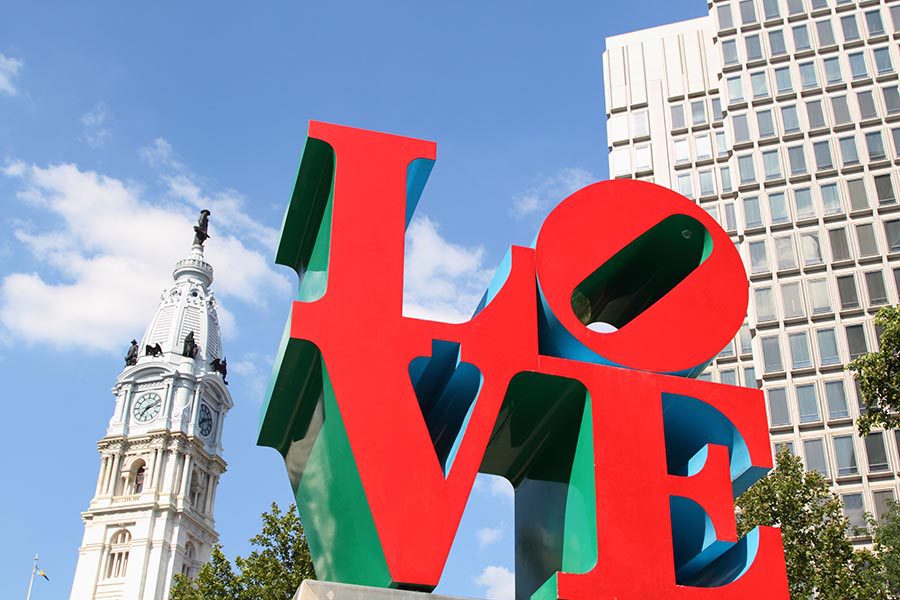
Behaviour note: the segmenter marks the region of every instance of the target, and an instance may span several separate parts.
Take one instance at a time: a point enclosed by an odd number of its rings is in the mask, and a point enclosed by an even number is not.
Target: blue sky
[[[310,118],[435,140],[439,157],[409,233],[406,300],[410,313],[457,319],[471,311],[484,283],[510,243],[528,244],[547,210],[574,189],[607,176],[601,60],[605,36],[702,15],[706,3],[652,0],[623,6],[612,2],[421,2],[153,3],[22,2],[6,7],[0,26],[0,371],[4,388],[0,448],[7,487],[0,501],[5,520],[0,548],[0,596],[24,595],[34,551],[52,582],[36,581],[33,598],[67,598],[82,534],[81,514],[93,493],[99,464],[95,446],[114,408],[110,391],[129,340],[142,334],[175,262],[188,249],[196,209],[209,206],[213,213],[208,255],[218,274],[214,287],[225,309],[225,347],[235,405],[225,424],[224,445],[229,468],[218,493],[217,524],[227,554],[244,553],[269,502],[290,503],[289,485],[277,454],[254,445],[261,396],[296,283],[287,270],[272,264],[272,252]],[[476,486],[438,590],[477,597],[508,598],[513,567],[511,487],[485,477]]]

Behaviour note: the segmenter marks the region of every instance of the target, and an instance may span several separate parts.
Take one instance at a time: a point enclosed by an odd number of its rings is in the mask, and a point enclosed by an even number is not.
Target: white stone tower
[[[99,441],[100,471],[94,496],[82,517],[85,529],[70,599],[75,600],[98,599],[161,600],[167,598],[175,573],[194,575],[210,555],[211,547],[218,539],[213,517],[217,484],[227,465],[221,456],[222,423],[233,403],[225,381],[216,304],[209,287],[213,279],[213,268],[204,260],[203,249],[209,212],[203,211],[189,255],[176,263],[173,284],[163,291],[159,305],[138,347],[133,344],[114,386],[115,408],[105,436]]]

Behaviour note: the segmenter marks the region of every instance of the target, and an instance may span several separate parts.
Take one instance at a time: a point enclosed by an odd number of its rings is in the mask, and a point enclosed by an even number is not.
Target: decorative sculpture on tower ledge
[[[160,343],[157,343],[153,346],[149,345],[149,344],[145,346],[145,356],[157,357],[163,354],[163,351],[161,347]]]
[[[132,366],[137,363],[138,355],[139,350],[137,341],[133,339],[124,360],[126,366]]]
[[[210,364],[210,365],[214,372],[220,373],[226,386],[228,383],[226,379],[227,373],[227,359],[223,358],[220,360],[219,358],[215,358]]]
[[[195,358],[199,350],[199,346],[195,342],[194,332],[191,330],[185,338],[183,345],[183,349],[182,356],[190,358]]]
[[[205,241],[210,237],[208,233],[208,224],[210,211],[206,209],[202,209],[198,220],[198,224],[193,227],[195,234],[193,244],[198,245],[202,247]]]

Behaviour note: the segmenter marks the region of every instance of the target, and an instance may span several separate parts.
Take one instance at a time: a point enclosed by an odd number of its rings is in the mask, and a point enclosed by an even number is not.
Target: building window
[[[850,136],[840,138],[839,143],[843,166],[850,166],[859,164],[859,159],[855,136]]]
[[[767,272],[769,269],[765,243],[764,241],[756,241],[754,242],[750,242],[749,247],[751,263],[751,269],[752,273],[756,273]]]
[[[834,441],[835,456],[838,470],[838,476],[849,476],[858,474],[858,468],[852,436],[849,435],[845,436],[835,436]]]
[[[892,86],[883,88],[881,88],[886,110],[888,115],[892,115],[900,113],[900,93],[897,86]]]
[[[838,57],[831,57],[823,60],[826,83],[830,85],[840,83],[842,80],[842,76],[840,64]]]
[[[846,326],[845,330],[847,338],[848,346],[850,353],[850,359],[853,360],[859,356],[867,353],[868,351],[863,325],[859,324],[855,325]]]
[[[869,470],[871,472],[881,472],[889,470],[888,460],[882,432],[871,432],[864,438]]]
[[[805,151],[802,145],[788,147],[788,155],[790,166],[792,176],[801,175],[807,173],[807,167],[805,157]]]
[[[770,31],[768,35],[769,45],[770,52],[772,56],[780,56],[787,53],[783,30],[776,30]]]
[[[863,79],[868,77],[867,65],[866,64],[864,52],[856,52],[848,55],[851,71],[851,75],[854,80]]]
[[[826,280],[821,279],[817,280],[810,280],[808,286],[813,314],[826,314],[832,312],[830,296]]]
[[[742,143],[750,140],[750,136],[748,122],[746,113],[733,116],[732,121],[732,125],[735,141],[737,143]]]
[[[758,72],[750,75],[752,92],[754,98],[763,98],[769,96],[768,86],[765,72]]]
[[[648,110],[641,110],[631,113],[632,133],[632,138],[640,138],[649,135],[649,125]]]
[[[890,49],[886,47],[874,49],[873,53],[875,61],[876,70],[878,74],[883,74],[892,72],[893,70],[892,62],[890,54]]]
[[[860,39],[860,35],[856,18],[857,17],[853,14],[841,17],[841,24],[844,40],[845,42],[854,41]]]
[[[892,204],[896,202],[891,174],[887,173],[873,177],[880,206],[882,205]]]
[[[742,25],[748,25],[756,22],[757,20],[754,2],[753,0],[741,0],[739,4]]]
[[[800,63],[799,68],[802,89],[804,90],[818,87],[818,80],[814,62],[810,61],[811,62]]]
[[[891,252],[895,252],[900,251],[900,221],[896,220],[888,221],[884,223],[885,236],[886,236],[889,246]]]
[[[643,172],[652,170],[652,152],[649,144],[642,144],[634,147],[635,169],[638,172]]]
[[[724,193],[731,192],[733,188],[732,187],[732,183],[730,170],[730,166],[724,166],[719,168],[721,184],[721,188]]]
[[[712,158],[712,149],[709,135],[705,134],[695,137],[696,155],[698,161],[708,160]]]
[[[737,228],[737,222],[736,220],[734,204],[730,202],[723,204],[724,222],[725,227],[727,231],[735,231]]]
[[[855,277],[853,273],[846,275],[837,277],[837,283],[841,308],[843,310],[851,309],[859,307],[859,301],[856,286]]]
[[[722,42],[723,60],[724,65],[732,65],[739,64],[740,61],[737,50],[737,45],[735,40],[727,40]]]
[[[787,404],[786,392],[785,388],[774,388],[766,391],[767,395],[769,407],[770,425],[771,427],[786,425],[791,423],[790,415]]]
[[[824,366],[839,364],[840,360],[836,340],[834,329],[829,328],[827,329],[821,329],[816,332],[821,364]]]
[[[865,273],[866,286],[868,292],[869,306],[875,306],[887,303],[887,294],[883,276],[881,271],[874,271]]]
[[[777,150],[772,150],[762,153],[763,162],[766,180],[769,181],[783,178],[779,155]]]
[[[803,442],[807,470],[818,472],[828,479],[829,473],[825,451],[822,439],[811,439]]]
[[[852,258],[846,236],[845,229],[841,228],[836,229],[832,229],[828,231],[830,244],[831,248],[832,260],[836,262]]]
[[[811,190],[808,188],[802,188],[794,191],[796,213],[798,219],[817,217],[814,204],[813,203]]]
[[[765,373],[772,373],[784,371],[781,355],[779,341],[777,336],[761,337],[761,344],[763,355]]]
[[[693,198],[693,191],[692,178],[689,173],[685,174],[678,175],[677,180],[677,188],[679,193],[688,198]]]
[[[763,57],[761,42],[759,35],[754,34],[745,37],[744,41],[747,58],[748,61],[752,61],[761,60]]]
[[[695,126],[705,125],[707,122],[706,106],[704,100],[697,100],[691,102],[692,125]]]
[[[837,185],[833,183],[820,186],[820,191],[822,198],[824,211],[826,215],[839,213],[843,212],[843,210]]]
[[[726,135],[724,131],[718,131],[715,133],[716,145],[716,152],[718,157],[723,157],[728,155],[729,148]]]
[[[771,137],[776,134],[772,111],[767,109],[762,111],[757,112],[757,121],[760,138]]]
[[[800,125],[798,117],[797,110],[795,105],[790,105],[781,107],[782,124],[785,132],[790,133],[796,132],[800,130]]]
[[[753,155],[746,155],[738,157],[738,165],[741,184],[755,183],[756,179],[753,159]]]
[[[900,31],[900,5],[894,5],[890,7],[891,17],[893,25],[893,31],[896,32]],[[897,445],[900,447],[900,444]]]
[[[675,104],[670,106],[670,111],[672,123],[672,129],[677,130],[684,129],[686,126],[683,104]]]
[[[771,220],[773,224],[785,223],[789,221],[790,219],[784,192],[777,192],[769,195],[768,197]]]
[[[836,96],[831,98],[832,113],[836,124],[845,124],[850,122],[851,118],[847,101],[847,97],[844,95]]]
[[[756,316],[758,322],[772,321],[776,318],[774,305],[771,288],[766,287],[764,288],[758,288],[754,290],[754,298],[756,310]]]
[[[830,19],[827,19],[816,22],[816,30],[819,43],[819,48],[836,44]]]
[[[780,17],[779,0],[763,0],[764,15],[766,20],[778,18]]]
[[[801,250],[804,266],[810,266],[822,264],[823,261],[819,237],[817,232],[805,232],[800,235]]]
[[[812,366],[812,360],[808,340],[808,335],[804,332],[789,334],[789,344],[791,351],[792,368],[797,369],[808,368]],[[815,420],[818,420],[818,408],[815,409],[817,414]],[[815,397],[814,390],[812,396]],[[798,396],[800,389],[798,387]]]
[[[811,47],[807,26],[804,24],[795,26],[792,28],[792,32],[794,41],[794,47],[797,52],[810,49]]]
[[[720,372],[720,382],[723,384],[735,386],[737,385],[737,372],[733,369],[728,369]]]
[[[894,501],[894,492],[891,490],[884,490],[880,491],[874,491],[873,496],[875,507],[875,516],[878,521],[884,519],[890,510],[891,503]]]
[[[870,161],[876,161],[885,159],[886,156],[881,132],[879,131],[868,132],[865,136],[867,150]]]
[[[873,226],[872,224],[859,224],[855,226],[860,253],[860,256],[864,257],[869,256],[873,256],[878,254],[878,250],[875,238]]]
[[[112,537],[110,543],[110,547],[104,577],[107,579],[124,577],[126,575],[129,553],[128,549],[131,539],[131,535],[128,531],[123,529],[116,532]]]
[[[875,10],[864,13],[869,36],[875,36],[883,34],[885,32],[880,12],[879,10]]]
[[[715,194],[714,181],[712,170],[704,170],[699,172],[700,193],[702,197],[711,196]]]
[[[810,129],[819,129],[827,126],[823,109],[822,104],[820,100],[813,100],[806,103],[806,108],[808,121]]]
[[[687,139],[680,139],[673,142],[675,158],[676,164],[686,164],[691,162],[689,143]]]
[[[845,394],[844,383],[840,380],[825,382],[825,387],[826,401],[828,405],[829,415],[829,419],[836,419],[847,418],[850,416]]]
[[[792,238],[789,236],[775,239],[775,245],[777,264],[778,270],[784,270],[793,269],[797,267],[796,255]]]
[[[740,353],[743,355],[749,355],[752,351],[752,340],[749,326],[743,325],[740,329],[738,334]]]
[[[803,0],[787,0],[788,11],[789,15],[795,15],[804,13],[806,9],[805,8]]]
[[[712,119],[714,122],[718,122],[722,121],[724,117],[721,106],[721,100],[717,97],[711,98]]]
[[[865,210],[869,209],[869,204],[864,180],[860,178],[847,181],[849,191],[851,211]]]
[[[843,512],[848,521],[848,535],[864,535],[867,531],[867,524],[862,494],[857,493],[841,495],[844,508]]]
[[[726,30],[734,27],[732,16],[731,7],[729,4],[725,4],[717,6],[717,13],[720,30]]]
[[[142,462],[141,465],[134,471],[133,490],[133,494],[139,494],[143,491],[144,487],[146,467]]]
[[[857,99],[860,111],[860,115],[862,119],[871,119],[879,117],[876,108],[873,95],[871,91],[863,91],[857,93]]]
[[[739,75],[734,77],[728,78],[727,82],[727,86],[729,98],[729,103],[733,104],[741,102],[744,100],[742,79]]]
[[[801,317],[805,317],[806,313],[801,291],[800,282],[794,282],[781,285],[781,290],[782,302],[786,319]]]
[[[818,170],[831,170],[834,166],[829,143],[826,139],[826,141],[817,142],[813,144],[813,147],[816,164]]]
[[[749,388],[758,389],[758,385],[756,379],[755,370],[753,366],[748,366],[743,368],[744,386]]]

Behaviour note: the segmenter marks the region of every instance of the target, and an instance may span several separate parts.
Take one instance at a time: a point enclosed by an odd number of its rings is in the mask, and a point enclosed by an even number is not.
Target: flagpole
[[[32,570],[26,598],[26,600],[30,600],[35,573],[37,568],[38,554],[36,553],[34,558],[34,562]]]

